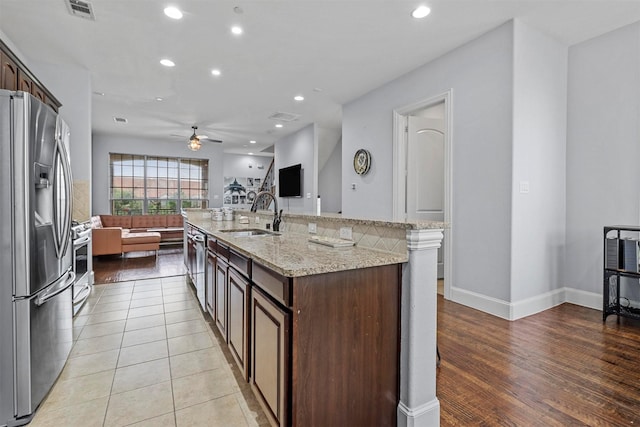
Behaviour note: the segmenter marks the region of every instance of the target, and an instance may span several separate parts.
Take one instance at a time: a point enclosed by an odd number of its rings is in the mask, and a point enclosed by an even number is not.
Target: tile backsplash
[[[86,180],[73,180],[73,209],[72,216],[73,220],[80,222],[88,221],[91,216],[91,203],[90,182]]]
[[[334,238],[340,238],[340,227],[352,227],[352,238],[359,247],[401,254],[407,254],[406,229],[400,227],[386,226],[384,221],[353,221],[348,219],[328,218],[309,216],[288,216],[284,214],[280,230],[302,234],[308,234],[308,225],[311,221],[316,224],[316,235]],[[260,217],[260,228],[273,220],[273,214],[263,214],[264,211],[255,213],[239,210],[236,215],[245,215],[249,217],[251,224],[255,225],[255,216]]]

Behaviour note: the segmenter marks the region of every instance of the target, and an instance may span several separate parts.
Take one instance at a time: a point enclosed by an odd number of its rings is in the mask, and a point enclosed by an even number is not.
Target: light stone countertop
[[[213,221],[209,218],[204,218],[196,212],[187,212],[187,221],[193,225],[231,247],[240,253],[284,276],[291,277],[296,277],[363,268],[385,265],[404,263],[408,261],[408,256],[404,255],[361,248],[356,246],[343,248],[333,248],[308,241],[309,235],[288,232],[284,232],[278,235],[263,235],[247,237],[234,237],[231,233],[219,232],[225,229],[245,229],[258,228],[255,224],[240,224],[237,220],[231,221]],[[265,224],[261,223],[259,228],[264,228]]]

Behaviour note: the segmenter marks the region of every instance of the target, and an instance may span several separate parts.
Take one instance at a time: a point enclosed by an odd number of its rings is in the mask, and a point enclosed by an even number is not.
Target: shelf
[[[603,236],[603,322],[609,314],[614,314],[620,317],[626,317],[640,320],[640,308],[634,306],[628,307],[621,306],[620,301],[627,298],[621,296],[621,283],[623,278],[635,280],[640,278],[640,226],[605,226]]]

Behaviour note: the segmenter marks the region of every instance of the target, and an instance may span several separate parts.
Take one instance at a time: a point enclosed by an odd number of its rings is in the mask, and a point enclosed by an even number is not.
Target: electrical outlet
[[[317,224],[315,223],[308,223],[308,232],[311,233],[317,233]]]
[[[352,240],[352,227],[341,227],[340,230],[340,238],[343,239],[348,240]]]

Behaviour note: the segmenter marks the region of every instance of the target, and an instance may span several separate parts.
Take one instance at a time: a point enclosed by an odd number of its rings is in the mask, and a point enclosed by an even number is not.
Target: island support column
[[[401,330],[400,378],[400,400],[397,413],[398,427],[425,427],[440,426],[440,406],[436,394],[436,341],[437,319],[437,253],[443,237],[443,230],[439,229],[407,230],[407,241],[409,261],[403,268],[402,281]]]

